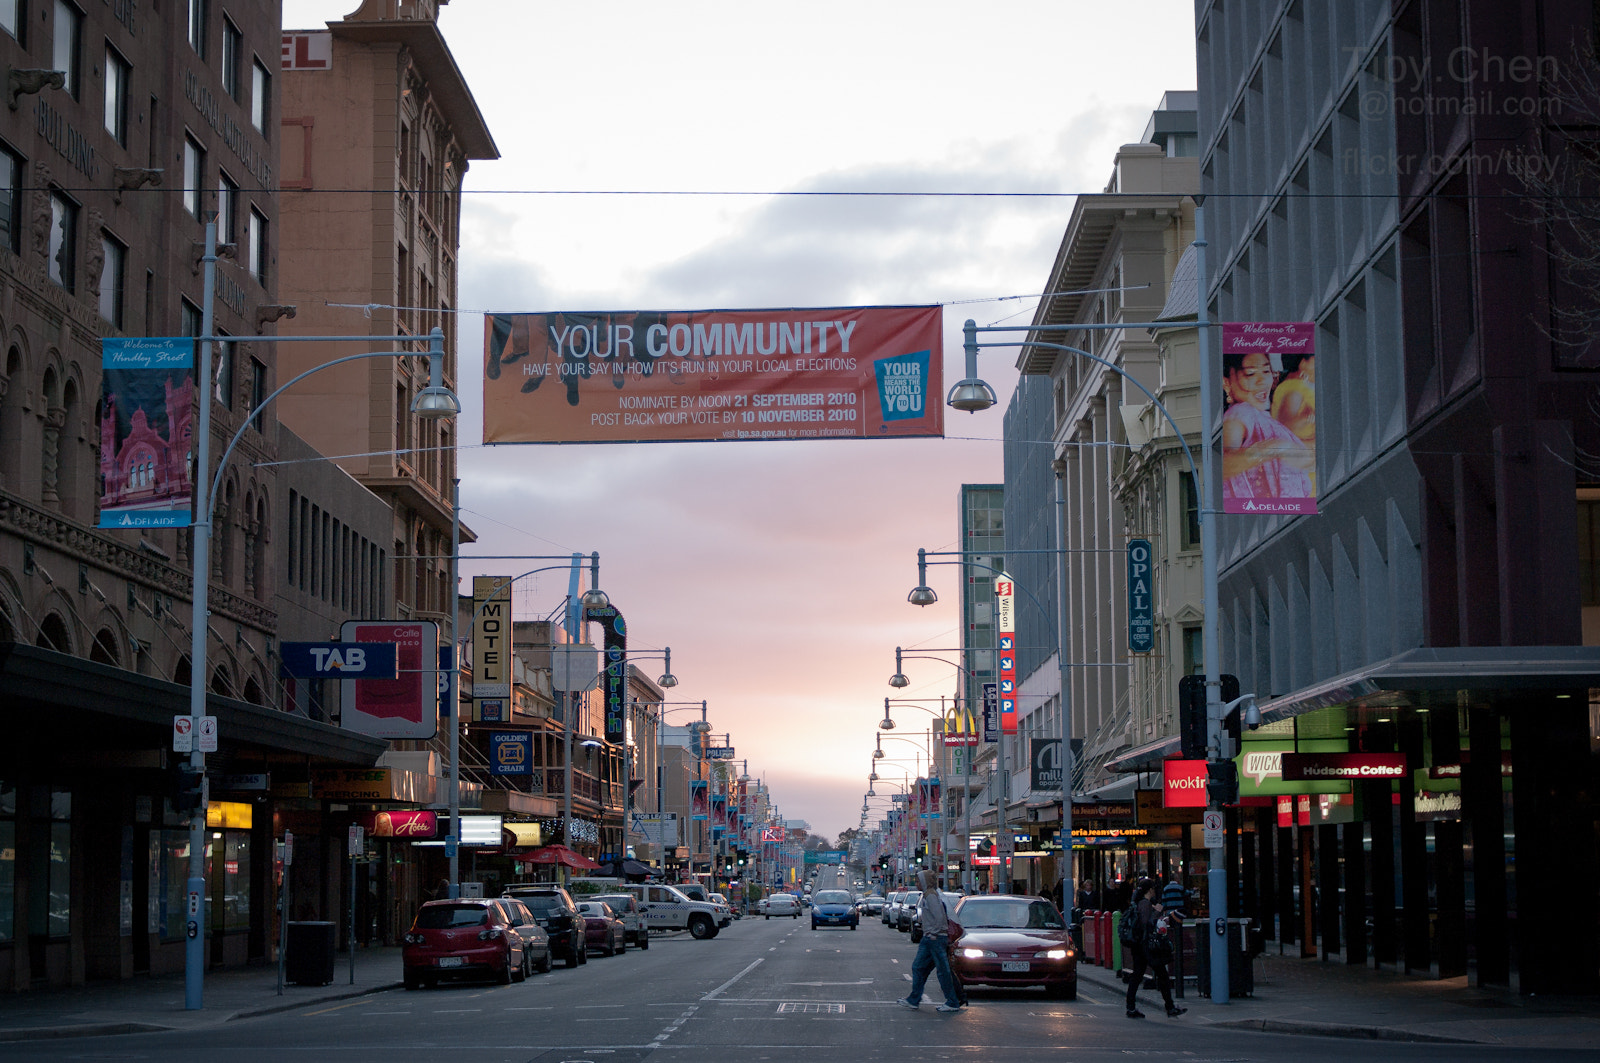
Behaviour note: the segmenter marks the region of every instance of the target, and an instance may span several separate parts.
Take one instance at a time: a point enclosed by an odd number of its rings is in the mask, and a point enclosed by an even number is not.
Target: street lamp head
[[[443,382],[444,356],[442,331],[436,327],[430,332],[429,367],[429,385],[418,392],[411,407],[412,412],[422,419],[446,419],[453,418],[460,414],[462,408],[459,399]]]
[[[669,672],[659,677],[657,681],[658,685],[663,688],[670,688],[678,685],[678,679]]]
[[[891,730],[895,728],[895,722],[887,715],[878,725],[880,730]]]
[[[909,678],[902,673],[897,672],[889,678],[889,686],[896,688],[903,688],[909,685]]]
[[[602,590],[595,586],[581,595],[581,603],[585,609],[591,611],[602,610],[610,606],[609,596]]]
[[[880,776],[875,770],[869,774],[869,782],[874,782],[879,780]]]
[[[971,413],[982,411],[994,406],[997,401],[996,394],[988,384],[980,379],[969,377],[958,382],[952,387],[947,399],[947,405],[955,409]]]
[[[909,603],[920,606],[925,606],[933,604],[938,600],[937,594],[929,587],[921,584],[910,592],[907,599]]]

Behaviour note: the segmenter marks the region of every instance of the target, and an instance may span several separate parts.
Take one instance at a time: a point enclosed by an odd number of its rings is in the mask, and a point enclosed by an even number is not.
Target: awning
[[[510,837],[508,843],[511,847],[524,848],[536,848],[543,844],[541,825],[536,823],[502,823],[502,831]]]
[[[1528,647],[1442,647],[1414,649],[1283,696],[1258,703],[1263,724],[1281,722],[1313,711],[1354,703],[1375,707],[1424,707],[1429,698],[1445,691],[1557,691],[1600,687],[1600,646],[1532,646]],[[1117,773],[1160,771],[1162,760],[1179,754],[1179,739],[1174,735],[1133,749],[1107,762],[1106,770]]]

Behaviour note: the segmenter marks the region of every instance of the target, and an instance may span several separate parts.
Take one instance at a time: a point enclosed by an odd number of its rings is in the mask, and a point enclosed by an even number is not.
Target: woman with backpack
[[[1141,880],[1135,894],[1137,901],[1131,915],[1131,928],[1127,933],[1127,945],[1132,951],[1132,968],[1126,996],[1126,1014],[1128,1018],[1140,1019],[1146,1017],[1137,1008],[1137,994],[1147,970],[1153,971],[1169,1017],[1176,1017],[1188,1010],[1174,1003],[1167,967],[1173,952],[1172,940],[1168,934],[1168,924],[1161,901],[1157,897],[1157,884],[1149,880]]]

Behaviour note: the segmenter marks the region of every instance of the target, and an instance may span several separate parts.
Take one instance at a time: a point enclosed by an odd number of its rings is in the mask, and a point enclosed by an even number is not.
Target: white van
[[[668,930],[688,930],[695,939],[713,938],[720,930],[720,914],[714,904],[693,900],[676,887],[667,885],[627,883],[620,890],[632,893],[639,900],[651,932],[656,933]]]

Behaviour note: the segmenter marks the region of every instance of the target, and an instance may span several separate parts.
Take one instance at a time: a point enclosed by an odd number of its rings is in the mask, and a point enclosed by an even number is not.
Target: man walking
[[[900,1006],[914,1010],[918,1008],[930,972],[937,971],[940,986],[946,1000],[935,1009],[943,1014],[960,1011],[962,1004],[948,956],[948,918],[933,870],[923,869],[917,877],[922,890],[920,906],[922,937],[911,969],[912,983],[908,997],[896,1000]]]

